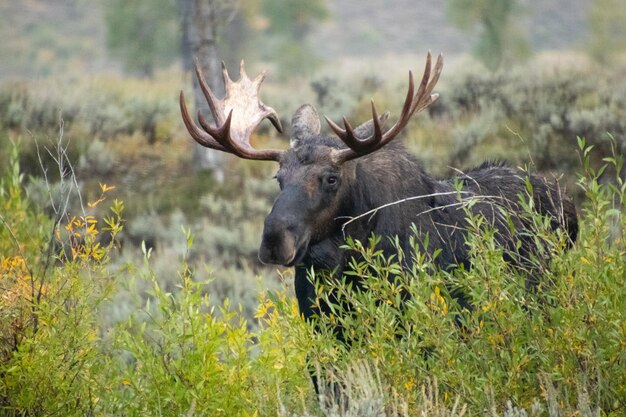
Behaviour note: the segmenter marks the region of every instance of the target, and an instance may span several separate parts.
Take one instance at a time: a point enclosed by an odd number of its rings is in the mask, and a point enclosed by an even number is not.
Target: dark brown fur
[[[347,162],[337,163],[333,157],[336,150],[346,147],[340,140],[308,131],[300,137],[296,125],[291,149],[281,158],[277,179],[281,185],[281,192],[265,222],[264,234],[259,254],[261,261],[296,267],[295,289],[301,311],[307,319],[317,312],[312,308],[316,290],[307,275],[311,269],[333,271],[340,275],[346,269],[351,253],[341,249],[347,235],[365,242],[372,233],[383,237],[380,244],[387,255],[397,252],[388,237],[398,236],[401,248],[408,254],[413,250],[409,245],[411,225],[416,225],[418,241],[428,234],[430,243],[423,250],[431,254],[437,249],[442,250],[435,261],[440,268],[472,267],[466,243],[467,213],[455,190],[455,183],[461,183],[462,200],[477,199],[469,212],[483,215],[487,221],[497,229],[496,240],[503,249],[505,260],[517,267],[531,270],[536,262],[531,260],[539,252],[530,234],[528,221],[522,214],[518,202],[520,197],[527,195],[527,177],[532,186],[534,206],[539,214],[550,216],[552,229],[560,228],[567,231],[571,243],[575,241],[578,229],[575,206],[563,194],[556,180],[523,172],[501,164],[489,163],[446,180],[436,180],[424,171],[415,157],[408,153],[400,142],[392,142],[376,152]],[[408,198],[405,202],[387,206],[370,215],[357,217],[379,207]],[[513,224],[515,236],[510,235],[509,222]],[[353,218],[359,218],[349,223],[344,229],[344,223]]]

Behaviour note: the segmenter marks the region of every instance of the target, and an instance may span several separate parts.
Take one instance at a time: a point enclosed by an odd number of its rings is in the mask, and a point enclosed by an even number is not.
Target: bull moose
[[[314,315],[315,286],[308,276],[310,269],[332,271],[339,275],[347,270],[352,253],[342,248],[347,236],[364,241],[372,234],[385,237],[397,237],[401,249],[410,254],[411,229],[428,238],[429,244],[423,250],[431,254],[437,249],[436,265],[442,268],[471,267],[471,259],[466,241],[467,213],[482,215],[496,230],[496,240],[503,250],[505,260],[518,268],[533,268],[529,260],[540,251],[530,232],[530,224],[519,204],[520,195],[528,195],[536,212],[550,219],[550,227],[567,233],[570,244],[575,241],[578,229],[576,210],[555,179],[528,174],[500,163],[487,163],[449,179],[435,179],[424,171],[417,160],[396,138],[412,117],[435,101],[439,95],[431,93],[441,74],[443,59],[440,54],[432,70],[432,57],[428,52],[423,76],[416,90],[410,71],[406,98],[397,122],[386,131],[383,126],[389,114],[378,115],[373,100],[371,120],[355,128],[344,118],[342,127],[325,118],[335,136],[321,134],[320,118],[315,108],[308,104],[301,106],[292,117],[290,147],[286,150],[255,149],[250,144],[250,135],[265,117],[282,133],[282,126],[275,111],[261,102],[257,96],[266,73],[252,80],[246,75],[242,61],[239,81],[233,83],[224,67],[225,98],[217,100],[196,64],[197,77],[216,123],[214,128],[198,113],[199,127],[190,116],[181,90],[180,105],[183,121],[191,136],[201,145],[246,159],[278,162],[279,168],[276,177],[281,190],[265,220],[259,255],[260,262],[295,267],[295,290],[301,312],[306,319]],[[392,254],[398,251],[390,239],[382,239],[380,244],[385,253]],[[474,198],[474,205],[462,203]]]

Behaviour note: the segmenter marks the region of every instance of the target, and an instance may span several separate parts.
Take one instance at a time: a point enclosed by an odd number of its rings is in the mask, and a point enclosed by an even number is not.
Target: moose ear
[[[292,118],[291,129],[291,135],[290,146],[293,148],[299,145],[300,141],[304,140],[309,137],[319,135],[321,128],[321,124],[319,115],[315,107],[309,104],[305,104],[298,108]]]
[[[373,119],[370,120],[360,125],[354,129],[354,133],[356,137],[360,138],[364,138],[369,137],[374,134],[374,126]],[[389,112],[385,112],[378,117],[379,123],[381,127],[383,127],[390,114]]]

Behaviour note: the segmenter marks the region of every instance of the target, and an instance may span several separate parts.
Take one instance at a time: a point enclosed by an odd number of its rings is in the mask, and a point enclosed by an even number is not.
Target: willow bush
[[[478,415],[487,410],[504,410],[509,405],[529,412],[539,406],[551,415],[624,415],[626,393],[626,286],[626,245],[624,239],[626,203],[626,184],[620,177],[624,158],[619,154],[604,158],[605,164],[596,171],[588,165],[592,148],[581,139],[579,143],[586,174],[580,176],[578,183],[587,198],[580,212],[580,235],[574,247],[567,251],[567,236],[549,231],[550,220],[533,214],[527,196],[519,197],[533,223],[533,238],[553,259],[546,265],[544,257],[531,260],[540,272],[538,285],[529,288],[527,272],[516,270],[502,260],[503,254],[494,239],[494,230],[480,217],[470,217],[467,244],[471,246],[472,269],[447,272],[436,269],[421,247],[416,245],[414,253],[386,257],[376,248],[381,238],[373,237],[367,242],[348,242],[347,246],[361,256],[352,266],[362,288],[355,290],[347,280],[328,277],[316,286],[321,299],[331,303],[332,313],[319,317],[315,323],[322,331],[311,335],[313,360],[331,369],[333,374],[366,357],[376,365],[390,391],[401,393],[410,405],[416,406],[420,391],[416,388],[430,378],[436,378],[440,394],[450,405],[458,397],[468,404],[470,415]],[[608,171],[613,171],[614,182],[602,184],[597,179]],[[338,343],[333,336],[339,327],[347,343]],[[409,269],[403,259],[413,257],[413,266]],[[333,298],[341,300],[340,304],[332,303]]]
[[[473,267],[469,270],[439,271],[417,243],[413,252],[386,257],[376,247],[381,238],[374,236],[367,242],[347,241],[348,247],[360,253],[351,272],[363,286],[357,291],[342,279],[326,278],[317,283],[320,301],[337,292],[342,302],[332,312],[307,323],[300,318],[289,288],[291,277],[284,275],[285,289],[260,293],[254,318],[246,318],[242,308],[225,300],[214,302],[210,286],[189,262],[194,237],[188,230],[184,235],[186,249],[179,255],[174,287],[164,288],[150,267],[157,253],[144,245],[144,265],[110,263],[123,227],[123,204],[109,197],[115,190],[101,183],[94,199],[51,218],[35,208],[25,193],[16,149],[1,184],[0,273],[0,409],[3,415],[173,415],[276,416],[421,415],[426,410],[433,415],[533,414],[538,415],[624,415],[626,392],[626,291],[623,280],[626,275],[626,186],[620,175],[624,158],[616,149],[598,170],[589,162],[595,152],[581,139],[579,145],[584,174],[577,181],[586,198],[580,209],[580,236],[570,251],[562,234],[549,232],[549,219],[534,216],[525,194],[519,198],[534,226],[533,236],[551,256],[552,262],[535,259],[541,272],[540,284],[529,290],[526,274],[508,266],[494,241],[493,230],[479,217],[470,217],[467,244],[472,247]],[[309,373],[322,380],[320,397],[315,394]],[[115,314],[120,295],[136,298]],[[92,214],[93,207],[111,205],[102,217]],[[343,328],[345,343],[335,339],[337,325]],[[413,268],[405,267],[407,257],[414,257]]]

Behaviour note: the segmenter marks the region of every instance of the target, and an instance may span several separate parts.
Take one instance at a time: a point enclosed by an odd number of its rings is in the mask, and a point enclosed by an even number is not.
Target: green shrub
[[[12,154],[10,174],[0,183],[0,195],[2,199],[2,213],[0,217],[0,286],[2,293],[0,300],[0,409],[3,415],[53,415],[65,416],[90,414],[97,406],[100,393],[103,389],[101,375],[107,364],[102,349],[104,336],[98,324],[102,306],[113,290],[113,281],[105,268],[111,250],[116,244],[115,236],[121,230],[120,215],[123,206],[118,202],[114,203],[112,216],[99,220],[87,214],[65,218],[65,212],[54,220],[35,210],[24,194],[19,171],[17,145]],[[100,231],[108,236],[108,244],[101,244],[98,238]]]
[[[376,241],[349,243],[364,259],[353,264],[367,291],[354,292],[341,280],[323,279],[318,288],[322,297],[337,291],[352,309],[321,317],[314,323],[303,323],[291,296],[292,274],[274,274],[254,263],[262,222],[276,188],[268,168],[259,163],[231,164],[225,185],[217,184],[204,174],[194,175],[185,167],[184,146],[159,140],[150,145],[142,133],[92,139],[82,121],[68,120],[68,132],[81,138],[69,151],[80,175],[112,175],[132,214],[121,236],[120,203],[113,204],[114,214],[104,225],[103,203],[80,211],[77,193],[69,195],[71,216],[58,217],[49,203],[49,193],[67,193],[68,178],[50,178],[24,181],[17,163],[19,154],[5,146],[0,151],[13,153],[0,188],[0,415],[139,415],[152,414],[324,416],[372,415],[454,415],[467,402],[466,414],[542,415],[620,415],[624,414],[626,343],[625,304],[626,248],[624,239],[626,203],[622,161],[624,137],[615,121],[622,117],[625,101],[607,88],[599,90],[575,76],[543,80],[549,95],[527,82],[504,78],[480,81],[459,90],[447,112],[424,119],[419,129],[454,133],[454,139],[443,137],[443,144],[472,139],[475,153],[488,144],[513,153],[499,137],[506,128],[520,128],[520,137],[538,137],[533,149],[554,151],[576,131],[595,132],[594,151],[581,140],[581,153],[548,164],[568,167],[581,157],[585,174],[577,181],[582,195],[581,232],[574,249],[564,252],[564,236],[548,232],[544,219],[533,217],[534,237],[553,257],[549,266],[535,259],[544,274],[536,293],[526,290],[526,276],[508,267],[493,242],[493,231],[479,218],[472,218],[469,241],[475,254],[472,271],[438,272],[420,248],[385,259],[376,249]],[[100,177],[81,180],[84,200],[97,203],[109,187],[96,185]],[[341,390],[314,395],[309,369]],[[0,123],[12,129],[32,123],[21,107]],[[333,333],[338,323],[344,327],[352,345],[338,343]],[[452,294],[464,293],[475,309],[465,311]],[[31,172],[39,165],[36,152],[25,143]],[[187,223],[197,237],[193,247],[190,234],[180,237],[180,225]],[[436,164],[453,151],[432,148]],[[402,267],[402,259],[413,255],[417,260],[412,270]],[[41,107],[40,118],[45,125],[55,119]],[[607,129],[615,133],[613,142],[598,140]],[[146,98],[146,113],[158,113],[153,104]],[[0,139],[7,143],[13,132],[4,130]],[[15,105],[29,100],[15,92]],[[140,126],[130,117],[122,126]],[[104,119],[114,129],[117,116]],[[142,252],[137,246],[154,239]],[[114,251],[123,237],[124,248]]]
[[[626,245],[624,239],[626,224],[626,183],[617,175],[613,184],[602,184],[597,181],[604,170],[622,171],[622,155],[605,158],[606,164],[599,172],[589,168],[590,149],[582,139],[580,144],[587,171],[578,182],[588,198],[581,212],[581,232],[575,247],[566,253],[566,237],[549,231],[549,219],[533,216],[535,240],[550,252],[553,261],[547,266],[541,259],[533,260],[541,271],[540,285],[530,291],[527,274],[514,269],[502,261],[502,252],[495,243],[493,230],[479,217],[471,217],[468,240],[473,258],[471,270],[450,272],[436,271],[430,260],[416,244],[414,252],[386,257],[376,248],[381,239],[373,236],[369,242],[348,241],[348,247],[358,252],[361,259],[352,263],[351,279],[356,277],[363,289],[356,291],[347,280],[327,277],[317,284],[318,298],[332,304],[333,313],[319,317],[315,323],[322,331],[312,334],[311,359],[339,374],[356,361],[365,359],[375,364],[388,391],[401,393],[411,408],[419,402],[417,387],[430,378],[437,378],[440,394],[450,408],[457,395],[468,404],[470,415],[480,414],[482,410],[503,410],[511,405],[530,411],[539,399],[550,413],[592,412],[621,415],[624,411],[626,351],[626,292],[623,282],[626,272]],[[348,344],[337,342],[333,335],[338,325],[342,330]],[[474,307],[468,310],[457,302],[460,293]],[[416,263],[408,270],[402,259],[411,256]],[[342,302],[333,304],[331,294]]]
[[[294,410],[302,408],[301,401],[309,396],[310,383],[304,361],[304,351],[289,334],[302,326],[294,301],[277,292],[275,303],[286,306],[282,318],[263,295],[257,315],[265,324],[248,325],[242,307],[232,308],[227,300],[214,307],[207,283],[193,281],[195,274],[187,264],[193,238],[187,233],[185,249],[178,254],[180,288],[173,288],[175,294],[163,289],[149,266],[145,275],[129,264],[123,270],[109,262],[123,224],[120,216],[124,206],[115,200],[110,216],[100,219],[90,214],[71,215],[60,209],[61,215],[50,219],[35,208],[24,194],[16,146],[12,154],[10,174],[0,182],[3,209],[0,218],[0,287],[3,291],[0,303],[0,408],[2,415],[176,415],[189,413],[196,415],[274,415],[282,405]],[[99,197],[84,206],[87,211],[102,203],[113,187],[102,184]],[[153,252],[144,246],[146,261]],[[119,307],[130,292],[132,300]],[[129,277],[127,286],[120,280]]]
[[[294,407],[295,386],[308,386],[307,375],[304,371],[304,351],[295,345],[288,333],[301,325],[293,308],[280,324],[277,315],[268,311],[269,301],[262,299],[258,316],[271,323],[271,327],[257,332],[250,331],[241,309],[232,308],[227,298],[219,307],[209,302],[206,283],[193,281],[194,272],[183,264],[179,279],[179,290],[175,295],[161,288],[152,272],[146,277],[152,284],[145,305],[116,327],[113,353],[117,363],[110,377],[117,380],[118,389],[112,392],[106,401],[111,412],[121,415],[273,415],[279,407],[278,389],[283,393],[282,401],[288,400]],[[294,304],[283,296],[283,302]]]
[[[579,162],[575,153],[562,151],[574,149],[574,137],[592,138],[593,144],[599,147],[600,154],[609,154],[610,148],[606,132],[618,138],[623,138],[626,132],[623,122],[626,112],[623,100],[626,85],[612,80],[605,75],[600,75],[600,82],[587,71],[561,70],[549,75],[535,70],[519,69],[497,74],[472,73],[456,79],[442,96],[443,105],[449,110],[455,125],[455,147],[458,151],[452,154],[452,164],[456,166],[471,161],[473,155],[483,155],[485,147],[490,147],[492,155],[494,144],[502,147],[498,156],[515,160],[529,153],[539,171],[555,170],[574,176],[579,167]],[[620,139],[618,145],[623,153],[626,142]]]
[[[7,128],[37,132],[55,132],[58,128],[59,120],[63,119],[67,128],[85,132],[102,140],[107,140],[121,134],[142,133],[150,143],[169,135],[171,126],[177,119],[178,111],[176,100],[160,88],[147,81],[112,79],[101,77],[94,79],[55,81],[39,81],[35,83],[15,82],[2,85],[0,89],[0,123]],[[163,128],[164,123],[169,128]]]

